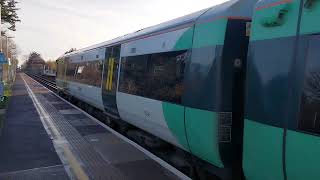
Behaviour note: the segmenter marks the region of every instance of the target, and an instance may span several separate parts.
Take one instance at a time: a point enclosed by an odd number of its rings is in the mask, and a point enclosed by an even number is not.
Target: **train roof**
[[[133,40],[140,37],[152,34],[159,33],[172,29],[186,26],[190,26],[198,22],[213,20],[219,18],[228,17],[232,17],[251,18],[253,10],[254,5],[258,0],[231,0],[226,2],[219,5],[204,9],[188,15],[168,21],[157,25],[142,29],[132,33],[107,41],[91,46],[84,48],[78,50],[61,57],[66,57],[94,49],[111,46],[123,43],[127,41]]]

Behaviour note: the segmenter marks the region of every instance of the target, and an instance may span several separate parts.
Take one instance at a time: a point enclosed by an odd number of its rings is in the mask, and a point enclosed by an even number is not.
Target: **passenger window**
[[[147,81],[148,81],[148,97],[154,99],[171,102],[175,103],[180,104],[183,91],[183,81],[185,62],[188,56],[187,51],[182,51],[176,52],[163,53],[151,55],[150,65],[148,69],[149,69],[149,73]]]
[[[179,104],[181,103],[181,99],[183,92],[183,83],[185,63],[189,55],[188,51],[178,51],[174,52],[159,53],[148,55],[143,55],[123,58],[121,62],[122,63],[121,68],[119,90],[121,92],[153,99],[163,101],[171,102]]]
[[[149,56],[147,55],[143,55],[141,56],[127,57],[122,59],[121,63],[120,83],[119,87],[119,91],[133,95],[144,96],[146,95],[145,90],[146,81],[145,77],[147,70],[147,61]]]
[[[304,86],[301,103],[299,127],[300,130],[305,131],[312,133],[320,134],[320,56],[319,52],[320,46],[320,35],[315,36],[311,36],[309,42],[306,58],[306,69]]]
[[[83,84],[86,84],[99,87],[101,86],[102,66],[102,62],[100,61],[89,61],[91,62],[79,63],[78,64],[76,75],[76,81]]]
[[[74,63],[72,63],[68,62],[67,65],[66,75],[66,79],[69,81],[75,81],[75,77],[76,69],[77,65]]]

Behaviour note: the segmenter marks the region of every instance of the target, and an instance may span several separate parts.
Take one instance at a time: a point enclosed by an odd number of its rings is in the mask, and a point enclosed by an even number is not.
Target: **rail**
[[[26,74],[30,76],[31,76],[31,77],[47,87],[48,88],[56,92],[58,89],[58,88],[55,81],[48,79],[50,78],[42,77],[44,76],[28,73]]]

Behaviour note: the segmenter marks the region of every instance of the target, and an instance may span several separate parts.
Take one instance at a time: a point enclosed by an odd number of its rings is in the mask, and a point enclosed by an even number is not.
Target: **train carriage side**
[[[247,32],[248,23],[250,19],[253,6],[256,1],[232,1],[213,8],[200,16],[194,24],[167,30],[166,32],[128,42],[121,45],[121,55],[118,91],[116,95],[117,105],[121,119],[145,130],[191,153],[215,166],[215,173],[219,173],[224,177],[226,170],[235,170],[237,175],[241,177],[243,113],[244,84],[247,50],[249,39]]]
[[[101,92],[101,85],[102,79],[103,65],[105,53],[105,48],[95,49],[82,52],[82,51],[65,56],[61,58],[57,61],[58,67],[57,85],[59,89],[63,91],[69,95],[77,98],[99,109],[103,110],[103,104]]]
[[[121,63],[117,96],[117,103],[119,114],[122,119],[159,137],[183,149],[188,150],[187,142],[184,129],[184,111],[181,102],[183,90],[183,81],[185,64],[190,55],[190,50],[192,42],[193,27],[184,27],[174,31],[168,31],[161,34],[128,42],[121,45]],[[166,114],[168,104],[175,106],[175,110],[170,115],[172,119]]]
[[[319,164],[320,157],[316,155],[320,153],[320,122],[318,115],[320,102],[318,97],[319,87],[319,78],[320,66],[319,61],[320,39],[320,24],[317,20],[320,16],[320,1],[308,0],[284,0],[280,1],[270,0],[259,1],[256,6],[253,18],[252,31],[249,49],[247,73],[247,92],[245,117],[243,165],[246,179],[251,180],[263,180],[274,179],[297,180],[306,179],[315,180],[320,178]]]

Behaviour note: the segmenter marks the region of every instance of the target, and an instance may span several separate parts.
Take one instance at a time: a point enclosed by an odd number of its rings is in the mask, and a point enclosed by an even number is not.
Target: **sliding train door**
[[[121,46],[119,45],[120,46],[107,47],[106,52],[106,59],[104,65],[103,81],[102,86],[102,94],[104,107],[107,113],[116,117],[118,117],[118,113],[117,109],[116,98],[117,85],[119,64],[120,56],[120,52]]]

